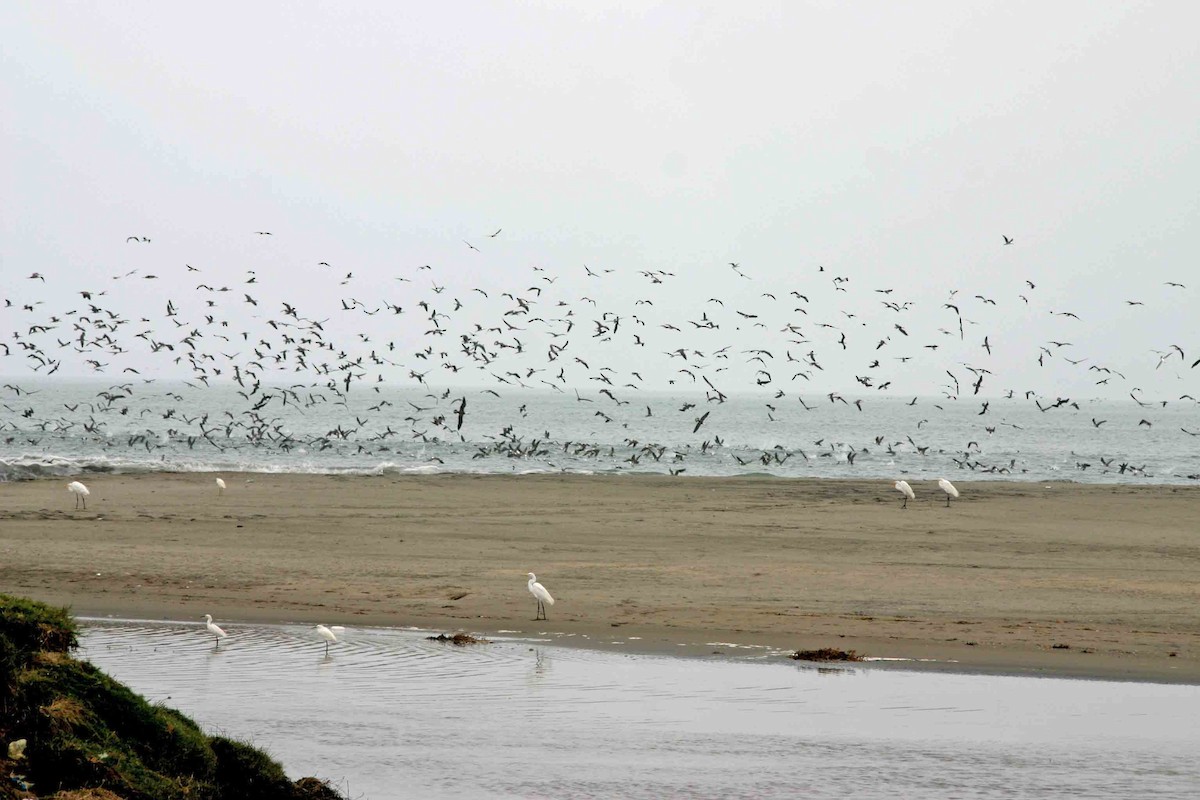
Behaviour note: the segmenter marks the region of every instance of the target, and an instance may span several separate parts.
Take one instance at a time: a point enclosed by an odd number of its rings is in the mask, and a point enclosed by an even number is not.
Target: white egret
[[[82,508],[86,511],[86,498],[90,495],[90,491],[85,485],[78,481],[73,481],[67,485],[68,490],[75,495],[76,501],[76,509],[78,510],[82,501]]]
[[[335,643],[339,641],[335,632],[340,632],[344,631],[344,626],[336,626],[328,627],[322,624],[314,626],[319,635],[325,642],[325,652],[328,656],[329,646],[331,643]]]
[[[946,504],[949,508],[951,498],[959,498],[959,492],[953,484],[948,479],[943,478],[938,481],[939,486],[946,494]]]
[[[546,588],[537,582],[535,573],[528,573],[528,590],[536,598],[538,605],[538,614],[535,619],[546,620],[545,607],[546,604],[553,605],[555,601]]]
[[[901,508],[906,508],[908,500],[915,499],[915,494],[908,482],[903,480],[895,481],[894,488],[904,495],[904,503]]]
[[[222,494],[226,487],[225,481],[221,478],[217,477],[215,481],[218,489],[218,497]]]
[[[219,646],[219,642],[221,638],[225,638],[227,635],[223,629],[213,623],[213,617],[209,614],[205,614],[206,628],[215,637],[217,649]]]

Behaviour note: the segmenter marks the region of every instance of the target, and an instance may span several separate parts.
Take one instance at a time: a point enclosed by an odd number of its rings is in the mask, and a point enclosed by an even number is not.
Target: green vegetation
[[[279,765],[256,748],[222,737],[209,737],[191,720],[171,709],[151,704],[87,663],[70,657],[77,642],[75,624],[67,610],[0,594],[0,800],[20,798],[50,798],[68,800],[341,800],[341,795],[322,782],[311,778],[290,782]],[[8,744],[21,739],[28,741],[22,756],[10,759]]]

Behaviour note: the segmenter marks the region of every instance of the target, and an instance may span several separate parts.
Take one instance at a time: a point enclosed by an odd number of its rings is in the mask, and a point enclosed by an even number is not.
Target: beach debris
[[[460,647],[472,644],[485,644],[492,643],[488,640],[474,636],[465,632],[460,631],[451,635],[443,634],[426,637],[427,640],[453,644]]]
[[[8,743],[8,758],[12,760],[18,760],[24,757],[24,752],[27,745],[27,739],[23,738]]]
[[[789,657],[795,660],[800,660],[816,662],[862,662],[865,657],[854,650],[845,651],[833,648],[823,648],[812,650],[797,650]]]
[[[33,784],[25,780],[26,775],[13,774],[9,776],[10,781],[21,791],[26,792],[30,792],[33,788]]]
[[[1057,643],[1052,645],[1052,649],[1063,650],[1070,649],[1070,645],[1066,644]]]

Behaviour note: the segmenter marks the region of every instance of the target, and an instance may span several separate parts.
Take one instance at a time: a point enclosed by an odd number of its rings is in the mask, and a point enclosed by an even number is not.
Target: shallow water
[[[219,651],[200,623],[88,621],[83,628],[81,655],[140,693],[185,712],[210,731],[253,742],[274,754],[294,777],[315,774],[340,784],[354,798],[548,797],[907,797],[1196,797],[1200,792],[1200,687],[918,672],[866,667],[818,669],[772,656],[739,660],[650,656],[558,646],[549,641],[510,639],[461,648],[426,640],[427,631],[351,628],[327,655],[310,627],[229,624]]]

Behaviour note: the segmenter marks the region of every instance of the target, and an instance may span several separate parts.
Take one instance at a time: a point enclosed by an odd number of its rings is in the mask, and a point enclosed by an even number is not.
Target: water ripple
[[[295,775],[317,772],[377,800],[401,796],[444,797],[840,797],[847,794],[937,797],[1026,797],[1060,793],[1068,785],[1076,797],[1193,796],[1200,772],[1193,755],[1200,747],[1200,687],[854,670],[831,675],[786,664],[699,661],[559,647],[509,635],[487,645],[460,647],[426,640],[424,631],[350,627],[328,651],[311,626],[228,624],[219,648],[201,623],[87,621],[82,634],[82,655],[153,700],[167,702],[214,731],[264,744]]]

